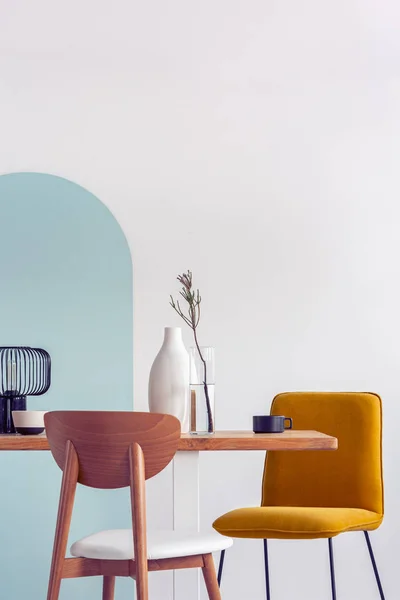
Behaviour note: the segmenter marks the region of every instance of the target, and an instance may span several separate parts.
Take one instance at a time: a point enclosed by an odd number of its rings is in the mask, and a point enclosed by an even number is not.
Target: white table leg
[[[199,505],[199,452],[193,451],[178,451],[174,459],[173,466],[173,524],[174,530],[186,530],[199,531],[200,522]],[[182,569],[174,572],[174,589],[173,596],[174,600],[200,600],[199,573],[199,569]]]

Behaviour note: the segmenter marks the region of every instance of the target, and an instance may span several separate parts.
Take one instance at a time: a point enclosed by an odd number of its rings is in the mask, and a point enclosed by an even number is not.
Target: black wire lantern
[[[26,410],[26,397],[42,395],[48,391],[51,383],[51,361],[50,356],[44,349],[25,347],[0,347],[0,433],[15,433],[12,417],[12,410]]]

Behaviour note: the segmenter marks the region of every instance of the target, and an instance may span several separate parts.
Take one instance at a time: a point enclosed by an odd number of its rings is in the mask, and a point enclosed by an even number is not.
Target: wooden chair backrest
[[[170,415],[134,412],[90,411],[52,411],[45,415],[46,432],[52,454],[59,467],[64,471],[67,443],[71,442],[76,452],[79,463],[78,482],[89,487],[103,489],[112,489],[130,486],[131,481],[130,464],[130,450],[136,442],[141,448],[144,456],[145,480],[155,476],[169,464],[177,450],[181,432],[179,420]]]

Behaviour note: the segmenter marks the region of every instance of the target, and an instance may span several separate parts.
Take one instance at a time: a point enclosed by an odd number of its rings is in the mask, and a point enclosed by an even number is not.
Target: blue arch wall
[[[26,345],[44,347],[52,356],[52,387],[45,396],[28,398],[28,408],[41,410],[66,409],[131,410],[133,406],[132,373],[132,338],[133,334],[132,267],[129,248],[122,230],[108,209],[92,194],[72,182],[51,175],[32,173],[18,173],[0,176],[0,345]],[[4,453],[0,454],[0,594],[2,598],[44,600],[46,592],[61,475],[48,452]],[[101,528],[129,526],[128,491],[102,492],[81,488],[78,492],[71,534],[72,539]],[[63,582],[61,600],[101,598],[100,581],[95,578]],[[132,582],[122,581],[117,592],[120,598],[132,598]]]

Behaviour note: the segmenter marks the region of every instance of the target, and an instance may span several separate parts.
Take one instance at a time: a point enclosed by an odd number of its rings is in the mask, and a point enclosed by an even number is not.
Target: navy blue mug
[[[253,429],[254,433],[281,433],[289,429],[293,429],[293,422],[291,418],[283,416],[270,415],[268,416],[253,416]]]

